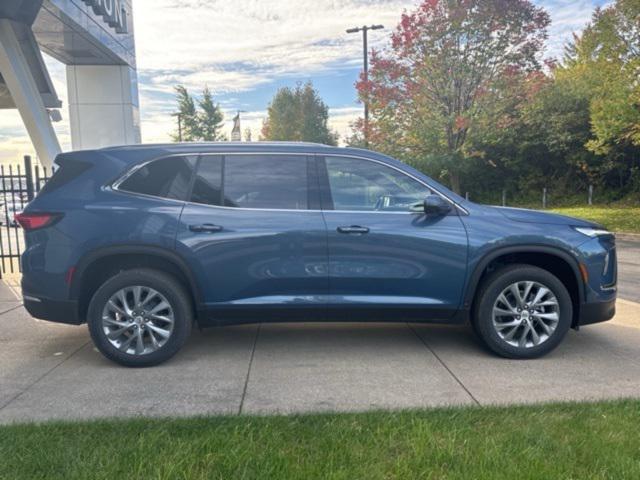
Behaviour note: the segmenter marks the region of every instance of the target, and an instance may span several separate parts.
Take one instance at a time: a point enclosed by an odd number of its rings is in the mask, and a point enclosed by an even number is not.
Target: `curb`
[[[624,240],[640,241],[640,234],[633,233],[615,232],[615,236],[617,239]]]
[[[623,299],[621,298],[617,298],[616,301],[626,305],[634,307],[640,307],[640,303],[629,300]]]

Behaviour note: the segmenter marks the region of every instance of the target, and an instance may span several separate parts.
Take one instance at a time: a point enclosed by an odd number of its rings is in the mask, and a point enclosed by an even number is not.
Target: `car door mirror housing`
[[[452,208],[449,202],[437,195],[431,194],[426,197],[423,202],[424,208],[424,213],[429,216],[445,216],[450,212]]]

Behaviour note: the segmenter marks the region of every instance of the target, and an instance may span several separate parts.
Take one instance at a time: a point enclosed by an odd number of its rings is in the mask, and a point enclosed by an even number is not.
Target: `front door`
[[[291,313],[301,320],[322,317],[325,298],[328,290],[326,229],[319,207],[316,172],[312,157],[280,154],[230,154],[200,156],[190,201],[183,210],[177,238],[177,251],[187,258],[203,286],[202,296],[208,315],[220,321],[233,318],[241,309],[243,317],[252,307],[261,320],[272,314],[277,320]]]
[[[317,160],[323,196],[323,211],[328,231],[329,269],[329,307],[335,315],[342,312],[353,318],[359,315],[367,319],[447,319],[455,313],[460,303],[466,274],[467,252],[467,235],[457,211],[453,209],[449,216],[432,217],[414,211],[432,191],[425,184],[393,167],[377,161],[355,157],[327,156]]]

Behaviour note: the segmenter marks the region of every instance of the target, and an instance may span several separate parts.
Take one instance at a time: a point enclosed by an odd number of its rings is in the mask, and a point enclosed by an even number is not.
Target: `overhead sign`
[[[116,33],[128,33],[127,22],[127,14],[123,0],[83,0],[85,4],[91,7],[96,15],[100,15],[106,23],[115,29]]]

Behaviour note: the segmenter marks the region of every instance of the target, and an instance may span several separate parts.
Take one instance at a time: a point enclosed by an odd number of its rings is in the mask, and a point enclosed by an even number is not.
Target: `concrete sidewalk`
[[[122,368],[105,360],[91,345],[86,326],[72,327],[33,320],[11,297],[0,301],[4,313],[0,314],[0,423],[53,419],[95,418],[108,416],[278,413],[324,411],[349,411],[385,408],[395,409],[454,404],[522,403],[555,400],[582,400],[640,396],[640,304],[621,300],[615,320],[570,332],[562,345],[548,357],[533,361],[513,361],[497,358],[480,347],[467,327],[391,324],[268,324],[195,331],[187,346],[172,361],[155,368],[138,370]]]

